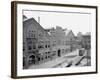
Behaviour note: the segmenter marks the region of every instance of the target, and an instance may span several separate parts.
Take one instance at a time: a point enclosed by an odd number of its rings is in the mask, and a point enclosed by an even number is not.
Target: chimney
[[[40,17],[38,15],[38,22],[40,25]]]

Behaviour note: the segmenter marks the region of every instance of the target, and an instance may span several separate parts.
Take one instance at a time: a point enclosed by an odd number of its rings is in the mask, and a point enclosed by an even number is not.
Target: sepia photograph
[[[11,20],[12,24],[11,30],[12,38],[12,44],[11,63],[11,67],[12,77],[15,78],[20,78],[37,77],[56,76],[71,75],[88,74],[97,73],[97,6],[81,5],[61,4],[45,3],[29,2],[17,1],[13,1],[11,7],[12,5],[12,16]]]

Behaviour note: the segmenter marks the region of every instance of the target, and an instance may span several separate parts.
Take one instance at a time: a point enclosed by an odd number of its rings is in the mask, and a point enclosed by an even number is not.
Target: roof
[[[86,39],[87,38],[91,38],[91,36],[89,35],[83,35],[82,37]]]
[[[23,21],[27,20],[27,18],[24,14],[23,17]]]
[[[91,35],[91,32],[88,32],[84,35]]]
[[[70,30],[66,30],[64,31],[66,36],[72,31]]]
[[[45,32],[46,37],[49,38],[49,35],[45,30],[34,18],[29,18],[31,19],[28,19],[24,21],[23,20],[23,24],[27,24],[28,25],[33,23],[37,28],[37,29],[41,28],[40,29]]]
[[[27,18],[24,14],[23,17],[23,18]]]

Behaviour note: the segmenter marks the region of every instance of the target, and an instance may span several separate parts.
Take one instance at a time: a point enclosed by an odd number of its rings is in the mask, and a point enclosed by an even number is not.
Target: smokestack
[[[40,17],[38,17],[38,22],[40,25]]]

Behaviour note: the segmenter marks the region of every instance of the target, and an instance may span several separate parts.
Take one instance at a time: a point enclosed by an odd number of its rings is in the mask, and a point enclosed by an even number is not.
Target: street
[[[74,66],[87,66],[85,65],[89,63],[87,63],[87,58],[83,58],[86,56],[86,50],[83,56],[79,56],[78,54],[78,50],[76,50],[72,52],[67,54],[68,55],[62,55],[62,56],[52,60],[45,62],[46,63],[37,64],[29,66],[28,70],[29,69],[33,69],[46,68],[62,68]],[[88,62],[90,61],[89,59]]]

